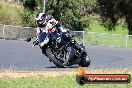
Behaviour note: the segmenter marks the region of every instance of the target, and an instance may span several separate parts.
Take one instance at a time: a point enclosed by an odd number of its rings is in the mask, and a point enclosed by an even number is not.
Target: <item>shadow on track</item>
[[[76,65],[71,66],[63,67],[64,68],[78,68],[80,66]],[[45,67],[48,68],[60,68],[56,66],[48,66],[50,67]]]

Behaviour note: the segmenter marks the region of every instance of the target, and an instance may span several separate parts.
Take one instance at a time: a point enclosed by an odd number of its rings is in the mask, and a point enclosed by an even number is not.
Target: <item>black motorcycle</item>
[[[90,58],[85,50],[85,46],[82,45],[84,44],[80,44],[80,45],[74,40],[74,36],[70,37],[70,38],[66,43],[66,45],[62,45],[56,41],[56,37],[53,35],[49,34],[48,36],[50,36],[50,38],[49,42],[42,47],[41,46],[42,52],[42,53],[50,59],[50,61],[51,61],[58,67],[65,67],[70,66],[75,64],[79,64],[77,65],[84,67],[88,67],[90,64]],[[38,45],[39,42],[37,38],[33,43],[34,45],[32,46]],[[66,36],[62,36],[63,39],[65,40],[67,37]]]

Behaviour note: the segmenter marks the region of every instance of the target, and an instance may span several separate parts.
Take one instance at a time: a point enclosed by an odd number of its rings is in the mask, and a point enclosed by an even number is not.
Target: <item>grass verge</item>
[[[132,88],[132,83],[126,84],[86,84],[83,86],[78,85],[76,81],[76,76],[77,72],[73,71],[66,71],[64,72],[60,71],[54,72],[50,72],[46,71],[48,72],[1,72],[0,75],[1,76],[0,79],[0,88]],[[99,74],[109,74],[113,73],[117,74],[115,73],[121,74],[125,73],[129,74],[128,73],[132,75],[132,71],[129,71],[125,69],[121,70],[123,69],[119,70],[90,70],[85,73],[94,74],[96,73],[97,74],[101,73]],[[2,75],[3,73],[3,77]],[[18,75],[20,76],[17,76]],[[25,76],[26,75],[28,76]],[[15,77],[16,76],[18,77]]]

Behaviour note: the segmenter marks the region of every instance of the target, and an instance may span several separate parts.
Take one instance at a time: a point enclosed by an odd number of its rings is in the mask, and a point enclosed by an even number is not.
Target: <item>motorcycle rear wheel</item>
[[[90,65],[91,61],[89,56],[87,55],[86,57],[82,59],[80,63],[78,65],[82,67],[88,67]]]

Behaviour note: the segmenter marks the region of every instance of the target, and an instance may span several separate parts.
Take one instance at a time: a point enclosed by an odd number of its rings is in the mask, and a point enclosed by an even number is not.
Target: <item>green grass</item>
[[[0,21],[1,19],[0,24],[13,25],[21,25],[21,18],[19,12],[22,11],[22,7],[20,5],[5,3],[0,3]]]
[[[107,34],[93,33],[88,33],[84,35],[89,37],[85,38],[85,44],[94,45],[104,45],[108,46],[121,47],[125,47],[125,41],[126,35],[121,35],[111,34]]]
[[[85,45],[101,45],[105,46],[120,47],[126,47],[126,35],[122,34],[118,34],[104,33],[91,33],[87,32],[86,34],[85,32],[84,41]],[[127,40],[128,38],[127,42],[128,40],[127,46],[130,48],[132,48],[132,37],[128,37]]]
[[[78,33],[75,32],[74,35],[75,33],[75,39],[79,44],[83,43],[84,40],[84,44],[87,45],[98,45],[105,46],[120,47],[125,47],[126,45],[126,35],[124,34],[118,34],[106,33],[92,32],[85,32],[84,35],[84,39],[81,31],[80,33],[81,34],[77,36]],[[128,47],[132,47],[132,38],[128,38]]]
[[[119,20],[119,24],[115,27],[115,30],[109,31],[107,31],[109,30],[100,24],[102,23],[96,20],[92,20],[94,19],[90,20],[90,23],[89,28],[86,28],[85,31],[90,32],[95,32],[104,33],[117,34],[123,34],[127,35],[128,34],[128,30],[126,26],[124,24],[124,20]]]
[[[68,76],[52,77],[48,77],[48,78],[41,76],[37,76],[35,77],[18,78],[14,78],[4,77],[0,78],[0,88],[132,88],[132,83],[128,84],[86,84],[82,86],[78,84],[77,85],[76,78],[75,76]]]
[[[102,45],[106,46],[121,47],[125,47],[125,43],[126,35],[128,34],[128,30],[126,26],[125,24],[124,26],[124,20],[119,20],[118,24],[119,23],[115,28],[115,30],[109,31],[108,30],[108,29],[103,26],[98,22],[100,21],[94,20],[92,19],[90,22],[89,28],[87,28],[84,30],[88,33],[85,33],[85,35],[84,40],[86,45]],[[132,40],[130,37],[128,40],[128,47],[132,47]]]

